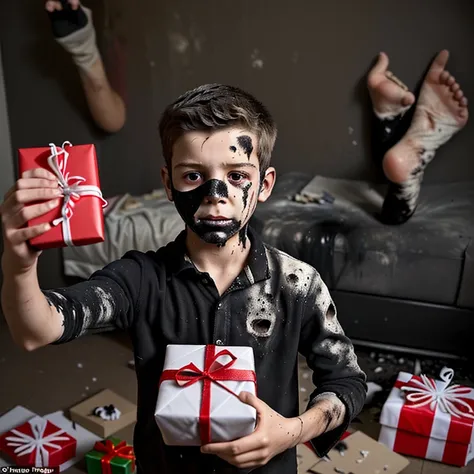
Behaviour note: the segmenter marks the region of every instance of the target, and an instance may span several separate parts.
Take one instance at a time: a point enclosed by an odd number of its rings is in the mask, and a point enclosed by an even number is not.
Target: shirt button
[[[203,278],[202,280],[203,284],[208,284],[209,282],[210,281],[206,278]]]
[[[217,339],[215,344],[218,345],[223,345],[223,341],[219,339]]]

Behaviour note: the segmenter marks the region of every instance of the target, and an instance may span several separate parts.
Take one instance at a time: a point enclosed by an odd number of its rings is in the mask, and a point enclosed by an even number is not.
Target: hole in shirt
[[[260,336],[264,336],[268,334],[270,330],[271,326],[271,321],[264,319],[259,318],[252,321],[252,327],[255,333]]]
[[[333,319],[336,315],[336,311],[335,307],[333,303],[331,303],[328,308],[326,315],[327,318],[329,319]]]

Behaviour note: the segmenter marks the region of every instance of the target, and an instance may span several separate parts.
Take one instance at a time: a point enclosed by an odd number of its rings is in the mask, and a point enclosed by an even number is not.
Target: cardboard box
[[[343,440],[345,448],[344,450],[333,449],[328,453],[327,460],[321,460],[315,465],[311,467],[311,472],[319,474],[349,473],[356,474],[396,474],[404,470],[408,466],[409,461],[400,455],[395,453],[382,444],[373,439],[358,430]]]
[[[79,424],[88,430],[103,438],[107,438],[118,431],[136,421],[136,405],[115,393],[109,389],[106,389],[87,399],[70,409],[70,414],[71,420]],[[94,408],[110,405],[114,405],[122,413],[118,420],[105,420],[93,414]]]

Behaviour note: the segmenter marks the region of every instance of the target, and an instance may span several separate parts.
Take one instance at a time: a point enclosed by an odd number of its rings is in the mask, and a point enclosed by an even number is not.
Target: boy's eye
[[[201,177],[199,173],[195,172],[192,172],[185,175],[185,179],[192,182],[198,181],[200,178]]]
[[[238,182],[246,178],[246,176],[240,173],[236,172],[231,172],[233,173],[230,173],[229,177],[231,181]]]

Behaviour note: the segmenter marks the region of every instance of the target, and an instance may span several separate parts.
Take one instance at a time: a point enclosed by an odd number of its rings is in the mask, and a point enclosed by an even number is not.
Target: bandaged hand
[[[301,419],[295,418],[285,418],[271,408],[265,403],[249,392],[242,392],[239,396],[241,401],[255,408],[257,412],[257,425],[255,430],[252,434],[231,442],[210,443],[201,447],[201,452],[207,454],[214,454],[240,469],[248,469],[265,465],[278,454],[298,444],[302,429]]]
[[[94,64],[99,57],[99,53],[96,42],[96,35],[92,19],[92,11],[82,5],[79,0],[62,0],[58,1],[48,0],[45,5],[51,23],[53,34],[56,40],[66,51],[72,55],[73,60],[78,67],[87,70]]]

